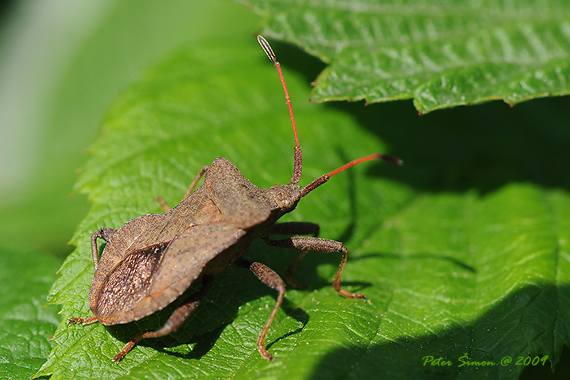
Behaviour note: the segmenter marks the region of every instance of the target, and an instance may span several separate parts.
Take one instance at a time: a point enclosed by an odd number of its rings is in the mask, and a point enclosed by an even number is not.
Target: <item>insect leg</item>
[[[209,168],[209,166],[203,166],[197,175],[192,182],[182,199],[186,198],[193,192],[199,181]]]
[[[103,227],[99,229],[99,230],[92,234],[91,240],[92,254],[93,261],[95,272],[98,267],[99,257],[99,253],[96,240],[97,238],[101,238],[107,242],[109,241],[112,236],[117,230],[112,228],[107,228]]]
[[[212,286],[214,277],[212,276],[204,276],[202,282],[202,288],[183,301],[183,302],[173,313],[160,330],[146,332],[136,336],[124,346],[124,347],[113,359],[114,362],[119,362],[132,348],[136,343],[143,339],[150,338],[156,338],[168,335],[176,331],[195,310],[206,295]]]
[[[271,325],[276,316],[277,313],[284,298],[285,292],[285,284],[278,274],[264,264],[257,262],[252,262],[243,259],[237,260],[236,264],[242,267],[249,268],[256,276],[260,280],[265,284],[273,289],[277,290],[279,293],[275,304],[271,314],[258,338],[257,347],[262,357],[270,361],[274,360],[273,356],[264,348],[265,339]]]
[[[338,252],[342,253],[343,257],[338,271],[333,282],[333,286],[336,291],[343,296],[349,298],[358,298],[365,299],[363,294],[349,292],[341,289],[341,276],[347,260],[348,251],[341,242],[314,237],[293,237],[287,239],[279,240],[275,240],[268,238],[264,238],[265,242],[269,245],[306,251],[314,251],[331,253]]]
[[[94,316],[90,316],[92,317],[84,318],[70,318],[68,319],[68,323],[69,325],[73,324],[82,323],[83,325],[87,325],[98,321],[96,317]]]
[[[209,166],[203,166],[197,175],[192,182],[187,191],[183,197],[182,200],[186,199],[193,191],[197,185],[199,181],[209,168]],[[166,204],[162,197],[158,196],[156,199],[160,204],[163,210],[166,212],[170,211],[171,208]]]
[[[102,227],[98,230],[92,234],[91,241],[92,255],[95,272],[98,268],[99,258],[99,253],[97,243],[97,238],[101,238],[107,242],[111,239],[112,235],[118,230],[115,229]],[[68,319],[68,324],[72,324],[81,323],[85,325],[93,323],[97,321],[97,318],[94,316],[86,318],[72,318]]]
[[[320,228],[318,224],[307,222],[288,222],[282,223],[275,224],[269,234],[286,235],[311,235],[315,237],[319,236]],[[308,251],[305,250],[300,253],[295,260],[291,263],[286,272],[286,280],[292,285],[297,288],[306,289],[308,288],[306,284],[296,281],[293,277],[296,267],[306,254]]]

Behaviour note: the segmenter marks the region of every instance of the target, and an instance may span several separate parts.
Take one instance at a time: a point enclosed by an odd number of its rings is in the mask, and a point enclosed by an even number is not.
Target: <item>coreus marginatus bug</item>
[[[285,283],[278,274],[262,263],[248,261],[242,258],[254,239],[261,238],[269,245],[296,249],[302,251],[286,272],[291,283],[296,284],[292,277],[295,267],[307,251],[338,252],[342,254],[341,263],[333,283],[334,289],[344,297],[365,299],[363,295],[351,293],[341,288],[341,277],[347,258],[347,249],[340,242],[316,237],[319,231],[318,224],[295,222],[275,224],[280,217],[294,210],[299,200],[340,172],[359,163],[375,159],[383,159],[399,165],[402,161],[387,155],[375,154],[352,161],[318,178],[302,189],[298,184],[302,171],[302,156],[290,99],[280,66],[269,44],[261,35],[257,39],[277,69],[282,84],[291,119],[295,139],[293,175],[290,184],[273,186],[269,189],[262,189],[254,185],[227,159],[217,157],[210,166],[204,166],[191,184],[182,201],[174,208],[169,208],[161,198],[157,198],[166,213],[143,215],[127,223],[118,229],[101,228],[91,236],[92,254],[95,273],[89,296],[90,308],[94,315],[87,318],[71,318],[68,322],[88,324],[98,321],[106,326],[136,321],[166,307],[186,291],[193,282],[201,279],[203,287],[186,299],[173,313],[161,329],[136,335],[112,360],[119,362],[140,339],[165,336],[177,330],[199,305],[211,287],[214,277],[232,263],[248,268],[265,284],[278,291],[276,303],[257,341],[257,346],[261,356],[269,360],[274,359],[264,347],[265,338],[285,295]],[[314,235],[311,237],[292,237],[281,240],[270,239],[270,234],[289,235]],[[98,237],[107,242],[100,259],[97,244]],[[204,184],[193,192],[200,179],[205,173]]]

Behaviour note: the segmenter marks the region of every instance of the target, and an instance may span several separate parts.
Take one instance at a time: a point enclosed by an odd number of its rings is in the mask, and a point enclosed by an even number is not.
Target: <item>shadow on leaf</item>
[[[237,317],[240,306],[269,294],[276,296],[276,292],[261,283],[249,271],[232,265],[216,278],[215,283],[203,302],[178,330],[172,334],[154,339],[143,339],[137,345],[153,347],[159,351],[187,359],[198,359],[209,351],[225,328]],[[193,284],[184,294],[166,308],[140,320],[129,324],[109,326],[107,328],[112,335],[126,344],[134,336],[143,332],[156,330],[163,326],[166,321],[183,300],[199,289],[199,285]],[[307,323],[310,317],[306,312],[292,304],[286,297],[281,306],[285,314],[297,320],[304,327]],[[300,332],[303,327],[299,328],[271,342],[265,342],[269,346],[287,337]],[[268,309],[267,314],[268,319],[271,309]]]
[[[545,285],[541,287],[528,286],[513,292],[496,305],[472,322],[416,338],[400,337],[388,343],[378,344],[374,343],[349,346],[335,349],[328,353],[313,370],[311,379],[355,378],[426,379],[444,378],[477,379],[485,377],[496,379],[517,379],[525,371],[523,378],[561,378],[551,372],[551,361],[554,354],[561,354],[563,341],[552,348],[552,340],[559,329],[567,328],[565,321],[554,313],[545,316],[538,299],[556,304],[557,300],[570,296],[569,286],[558,287],[551,285]],[[568,349],[566,349],[556,372],[568,373]],[[545,350],[546,357],[536,355],[541,347],[550,347]],[[382,323],[376,337],[383,336]],[[529,368],[525,368],[525,359]],[[543,321],[536,320],[543,317]]]
[[[361,104],[335,103],[331,107],[354,115],[362,126],[377,134],[391,146],[390,153],[401,157],[405,163],[405,168],[391,168],[386,165],[375,164],[368,170],[371,175],[389,178],[408,184],[418,190],[430,192],[452,191],[465,192],[474,189],[484,195],[512,182],[530,182],[546,188],[563,188],[570,191],[570,177],[562,175],[570,164],[570,131],[567,127],[567,111],[570,107],[570,97],[538,99],[511,108],[504,103],[497,101],[470,107],[459,107],[418,117],[408,102],[392,102],[388,104],[376,104],[365,107]]]

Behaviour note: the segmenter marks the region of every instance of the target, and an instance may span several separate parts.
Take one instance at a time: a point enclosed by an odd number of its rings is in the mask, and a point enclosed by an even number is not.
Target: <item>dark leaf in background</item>
[[[512,104],[539,97],[568,94],[570,90],[570,68],[569,64],[570,44],[570,4],[564,0],[480,1],[463,0],[449,1],[412,0],[296,1],[238,0],[266,18],[260,31],[268,36],[290,41],[330,64],[316,80],[311,99],[318,102],[334,100],[364,100],[369,103],[401,99],[413,99],[417,110],[423,113],[438,109],[499,99]]]

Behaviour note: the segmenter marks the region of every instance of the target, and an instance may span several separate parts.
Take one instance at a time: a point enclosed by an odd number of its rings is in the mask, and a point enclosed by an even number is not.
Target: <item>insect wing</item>
[[[205,266],[215,257],[228,248],[235,249],[235,244],[246,232],[225,224],[212,224],[191,227],[170,242],[161,242],[141,248],[127,254],[124,258],[108,275],[99,288],[91,309],[103,324],[110,325],[131,322],[142,318],[164,308],[182,294],[202,273]]]
[[[162,261],[169,242],[163,242],[140,248],[127,254],[106,277],[95,290],[90,298],[91,308],[94,314],[105,324],[123,323],[132,320],[132,309],[146,297],[148,289],[153,280],[153,276]]]

